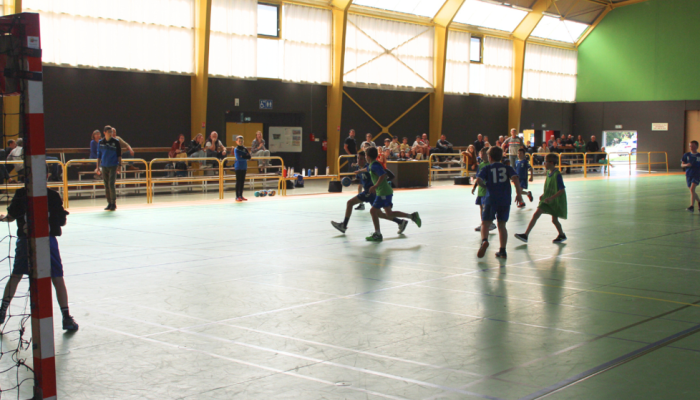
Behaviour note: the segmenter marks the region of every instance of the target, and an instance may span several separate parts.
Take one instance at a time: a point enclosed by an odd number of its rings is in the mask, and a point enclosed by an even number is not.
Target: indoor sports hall
[[[700,198],[700,82],[697,78],[700,2],[692,0],[197,0],[86,1],[0,0],[0,55],[3,146],[0,153],[0,400],[263,399],[486,399],[496,400],[575,399],[698,399],[700,391]]]

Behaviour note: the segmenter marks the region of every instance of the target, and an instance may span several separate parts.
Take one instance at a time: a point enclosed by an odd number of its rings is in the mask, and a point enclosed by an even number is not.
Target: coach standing
[[[118,167],[121,166],[121,155],[122,155],[120,142],[112,136],[113,132],[110,126],[104,127],[104,138],[99,141],[98,146],[96,175],[102,173],[105,190],[105,195],[109,205],[104,210],[111,211],[116,211],[116,189],[115,184]]]
[[[347,155],[351,155],[356,157],[350,159],[348,164],[351,170],[353,164],[357,162],[356,155],[357,153],[357,144],[355,138],[355,130],[351,129],[349,132],[349,137],[345,139],[344,144],[344,149]]]

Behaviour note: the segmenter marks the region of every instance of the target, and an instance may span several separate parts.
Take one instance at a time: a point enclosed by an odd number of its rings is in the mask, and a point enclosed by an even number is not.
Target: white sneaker
[[[492,231],[497,229],[497,225],[492,223],[489,228],[489,231]]]
[[[365,206],[364,203],[362,203],[358,205],[355,209],[356,210],[365,210]]]
[[[481,225],[478,225],[475,229],[476,232],[480,232],[481,230]]]

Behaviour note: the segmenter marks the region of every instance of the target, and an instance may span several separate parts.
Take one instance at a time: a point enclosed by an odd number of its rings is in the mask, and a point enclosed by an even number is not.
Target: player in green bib
[[[480,209],[480,214],[479,212],[480,219],[483,212],[483,200],[487,193],[487,189],[474,183],[472,191],[472,196],[476,189],[477,193],[477,198],[475,204],[479,205]],[[484,146],[479,153],[481,161],[477,169],[477,174],[484,167],[489,165],[487,154],[489,149]],[[497,228],[496,224],[492,223],[489,228],[489,231],[493,231]],[[481,231],[481,223],[475,229],[476,233]]]
[[[548,154],[545,158],[545,166],[547,173],[543,194],[540,198],[540,202],[536,211],[531,220],[525,233],[523,234],[515,234],[515,238],[527,243],[529,234],[534,227],[539,217],[543,214],[548,214],[552,216],[552,221],[558,232],[558,237],[552,241],[555,243],[561,243],[567,240],[558,218],[567,219],[567,201],[564,183],[561,173],[555,166],[558,160],[556,154]]]
[[[399,234],[403,233],[409,221],[400,219],[399,217],[411,219],[419,228],[421,225],[421,220],[417,212],[410,214],[392,210],[393,205],[392,201],[393,195],[393,190],[388,181],[386,171],[382,165],[377,161],[378,153],[376,148],[371,147],[365,150],[367,158],[369,162],[368,170],[373,184],[368,190],[370,194],[376,194],[376,198],[373,203],[370,211],[375,229],[374,233],[366,238],[367,241],[377,242],[381,242],[383,239],[380,229],[380,225],[379,218],[387,219],[396,223],[399,225]]]

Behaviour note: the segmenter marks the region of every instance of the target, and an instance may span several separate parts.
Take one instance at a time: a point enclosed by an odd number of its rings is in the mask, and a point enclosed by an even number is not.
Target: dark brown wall
[[[523,100],[521,119],[521,131],[525,129],[546,130],[554,130],[566,135],[573,134],[573,121],[575,104],[571,103],[545,102],[543,101]]]
[[[393,91],[383,90],[351,88],[343,89],[364,109],[369,113],[380,123],[386,126],[392,122],[423,97],[427,93]],[[372,133],[374,137],[382,130],[377,124],[344,94],[343,103],[340,141],[342,154],[342,145],[350,129],[355,129],[358,146],[364,141],[366,133]],[[409,142],[413,143],[416,135],[429,132],[429,97],[427,97],[389,129],[392,134],[400,138],[405,136],[409,138]],[[389,135],[383,135],[374,142],[383,145],[383,139]]]
[[[327,95],[327,87],[319,85],[306,85],[267,80],[252,81],[217,78],[210,78],[208,92],[207,123],[207,132],[216,131],[225,132],[225,121],[241,122],[241,115],[252,118],[249,122],[263,123],[265,140],[269,142],[268,133],[269,126],[301,126],[304,131],[302,149],[302,153],[279,153],[287,164],[299,170],[316,166],[325,171],[326,161],[326,153],[321,148],[321,141],[325,139],[327,115],[326,107]],[[273,110],[260,110],[258,101],[262,99],[273,99]],[[316,143],[308,140],[310,132],[322,140]],[[240,100],[239,107],[234,106],[236,97]]]
[[[191,77],[185,76],[131,72],[95,70],[44,66],[44,93],[46,144],[48,148],[65,147],[89,147],[91,131],[101,129],[108,124],[117,127],[118,133],[134,147],[151,147],[170,146],[177,138],[178,134],[183,133],[189,136],[190,128],[190,93]]]
[[[600,142],[603,130],[616,130],[614,125],[622,125],[624,130],[636,130],[638,134],[638,152],[659,151],[664,151],[668,153],[670,169],[678,169],[680,159],[684,151],[685,121],[685,110],[700,109],[698,101],[651,101],[649,102],[606,102],[576,103],[574,115],[574,135],[582,135],[587,139],[592,135],[598,135]],[[651,131],[651,125],[655,122],[669,123],[669,131]]]
[[[508,135],[508,99],[473,95],[469,96],[453,95],[446,95],[444,103],[443,124],[442,130],[447,136],[449,141],[458,146],[465,146],[474,142],[479,133],[489,136],[492,144],[499,135]]]

